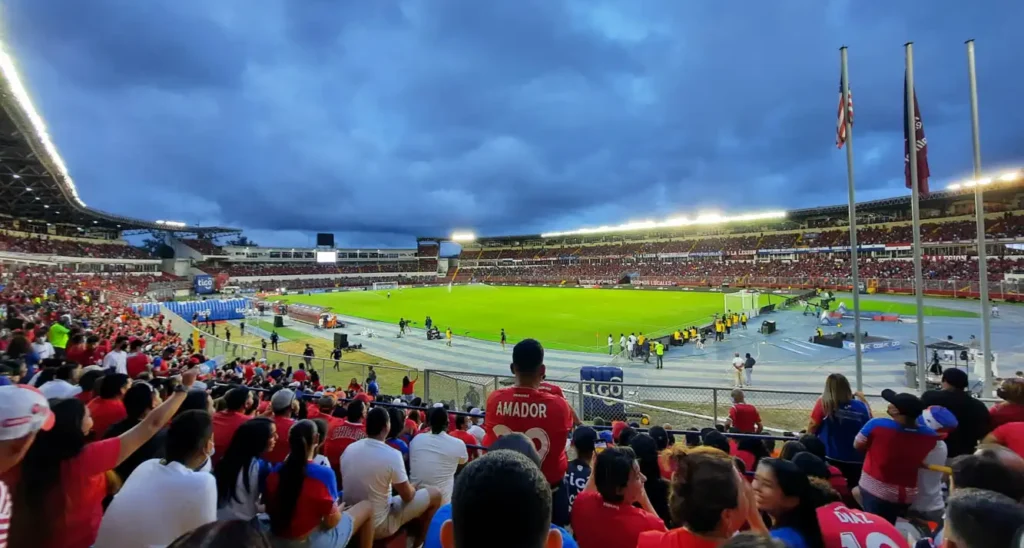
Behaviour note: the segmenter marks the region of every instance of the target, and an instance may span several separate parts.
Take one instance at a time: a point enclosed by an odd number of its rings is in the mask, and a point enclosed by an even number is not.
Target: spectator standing
[[[128,340],[124,337],[118,337],[114,344],[114,348],[104,356],[101,366],[105,369],[120,374],[128,375],[126,363],[127,357]]]
[[[907,393],[898,394],[891,390],[884,390],[881,395],[889,404],[888,417],[871,419],[856,437],[854,447],[865,453],[864,466],[859,485],[864,510],[877,515],[892,523],[905,514],[918,495],[918,470],[938,441],[937,433],[932,429],[918,425],[918,419],[924,410],[924,404],[918,397]]]
[[[359,531],[359,547],[370,548],[374,539],[371,522],[372,508],[368,502],[354,503],[351,508],[343,512],[337,503],[339,497],[336,480],[330,468],[311,463],[319,438],[315,424],[307,419],[296,422],[289,432],[289,453],[285,462],[275,467],[266,481],[266,498],[267,513],[270,517],[272,536],[283,540],[286,546],[297,544],[318,548],[346,546],[355,533]]]
[[[273,414],[273,418],[278,436],[285,436],[295,422],[292,416],[299,411],[299,402],[294,392],[290,389],[281,389],[271,397],[271,402],[270,406]],[[290,444],[278,443],[274,448],[266,453],[264,457],[271,465],[283,462],[288,454]]]
[[[620,447],[606,449],[595,457],[594,468],[587,485],[575,500],[571,517],[574,532],[580,548],[632,548],[637,546],[637,540],[641,533],[648,531],[665,532],[666,528],[647,496],[644,486],[645,478],[641,472],[632,449]]]
[[[151,459],[139,465],[114,498],[104,515],[94,548],[143,548],[168,544],[181,535],[217,519],[217,491],[215,479],[211,474],[198,471],[214,452],[213,431],[211,417],[204,411],[194,410],[179,414],[173,419],[167,432],[165,459]],[[154,493],[158,494],[159,511],[154,512],[152,506]]]
[[[218,495],[217,518],[223,520],[236,519],[249,521],[256,517],[260,509],[259,501],[262,487],[271,469],[271,465],[261,458],[262,454],[272,451],[278,440],[275,423],[268,418],[258,417],[240,424],[233,436],[230,444],[214,470]]]
[[[948,449],[948,458],[952,459],[958,456],[974,453],[978,443],[990,431],[989,422],[989,412],[985,404],[975,398],[967,391],[968,377],[965,371],[953,367],[943,371],[941,389],[925,391],[920,398],[925,406],[941,406],[949,410],[957,420],[958,427],[950,433],[946,441]]]
[[[272,350],[277,351],[279,350],[279,336],[275,330],[270,334],[271,346]]]
[[[565,399],[539,389],[545,375],[544,350],[537,340],[525,339],[514,345],[511,368],[516,380],[513,386],[492,391],[487,399],[484,428],[485,432],[484,445],[489,446],[500,437],[515,432],[523,433],[537,444],[542,461],[542,470],[550,485],[559,489],[568,465],[565,449],[569,431],[572,427],[572,415]]]
[[[241,425],[252,418],[244,413],[253,406],[253,395],[247,387],[236,387],[228,391],[223,398],[225,409],[213,414],[213,422],[215,445],[216,450],[212,459],[212,464],[216,465],[219,461],[226,454],[235,433]]]
[[[749,433],[758,434],[762,432],[763,427],[761,418],[756,407],[745,402],[745,395],[743,391],[739,389],[735,389],[730,393],[734,403],[729,412],[729,416],[725,423],[726,429],[734,428],[742,433]]]
[[[739,353],[734,353],[731,365],[736,387],[743,387],[743,383],[744,359],[740,357]]]
[[[756,360],[752,357],[750,353],[746,353],[744,360],[744,370],[746,383],[747,387],[752,386],[752,373]],[[744,325],[744,329],[746,329],[745,324]]]
[[[101,384],[98,397],[89,402],[87,407],[91,416],[92,430],[96,439],[101,438],[112,425],[126,418],[127,414],[123,401],[123,397],[131,386],[131,380],[124,374],[116,373],[106,375]]]
[[[456,471],[468,461],[468,453],[465,443],[458,438],[451,436],[447,433],[449,419],[447,411],[442,408],[435,408],[428,411],[428,421],[430,425],[430,432],[418,435],[410,442],[410,480],[415,488],[435,487],[441,494],[441,504],[450,504],[454,483],[454,478]]]
[[[306,368],[310,368],[312,359],[315,355],[314,351],[310,344],[307,343],[303,352],[304,360]]]
[[[307,365],[304,363],[300,363],[298,370],[294,371],[291,376],[292,380],[296,382],[302,383],[309,380],[309,376],[306,370]]]
[[[384,443],[390,428],[388,411],[378,407],[370,410],[367,416],[366,429],[367,437],[356,442],[347,448],[341,458],[341,473],[344,483],[343,498],[346,504],[355,504],[362,501],[368,501],[373,510],[373,526],[376,538],[385,538],[394,534],[402,526],[417,519],[427,524],[440,505],[441,493],[433,487],[415,490],[410,482],[400,453]],[[413,540],[413,545],[417,546],[423,542],[422,534]],[[392,497],[392,488],[397,494]]]
[[[486,433],[482,426],[484,421],[482,417],[483,413],[481,409],[474,407],[469,411],[472,417],[471,424],[468,429],[468,432],[476,438],[476,444],[482,445]]]
[[[125,364],[126,372],[130,378],[134,379],[144,372],[152,370],[151,368],[149,356],[142,351],[144,343],[141,339],[134,339],[129,345],[129,352],[125,359]]]
[[[66,346],[68,342],[70,331],[67,326],[69,320],[63,316],[60,320],[52,324],[49,329],[47,334],[47,338],[50,342],[54,351],[54,357],[59,358],[64,358],[66,351]]]
[[[418,380],[418,371],[415,379],[410,379],[408,376],[404,376],[402,381],[401,394],[403,400],[410,401],[415,397],[415,385]]]
[[[55,400],[53,429],[39,433],[22,464],[18,483],[15,487],[10,537],[10,546],[30,546],[34,548],[87,548],[94,545],[102,517],[102,502],[107,492],[107,472],[112,470],[163,428],[184,401],[186,393],[198,374],[198,369],[193,368],[182,375],[182,382],[172,396],[132,429],[118,437],[87,444],[86,433],[92,430],[92,420],[84,405],[76,399]]]
[[[123,402],[126,413],[126,418],[114,424],[104,432],[97,432],[98,436],[104,439],[119,437],[139,424],[154,410],[160,405],[161,399],[158,392],[146,383],[140,382],[132,385],[125,394]],[[138,466],[151,459],[164,458],[167,430],[161,430],[143,444],[130,456],[118,465],[114,470],[122,481],[127,480]]]
[[[477,449],[468,447],[474,445],[479,445],[480,441],[473,435],[469,431],[471,424],[470,417],[466,415],[460,414],[455,416],[455,428],[451,433],[452,436],[462,441],[466,446],[468,457],[468,461],[472,461],[480,455]]]
[[[46,398],[36,390],[23,385],[0,386],[0,477],[19,464],[31,447],[40,430],[50,430],[54,425],[54,416],[51,412]],[[12,516],[12,497],[10,487],[0,480],[0,548],[7,547],[8,531]]]
[[[53,379],[39,386],[40,392],[49,399],[56,398],[68,398],[75,397],[82,392],[82,387],[75,385],[81,372],[81,366],[73,362],[64,362],[56,369]]]
[[[817,436],[825,445],[826,454],[830,462],[842,471],[850,486],[856,486],[859,482],[864,457],[862,453],[854,448],[854,439],[871,418],[871,413],[867,402],[862,393],[854,394],[846,377],[834,372],[827,377],[822,395],[814,404],[807,429],[808,434]]]
[[[924,410],[918,420],[918,424],[936,431],[938,439],[933,449],[928,453],[918,472],[918,494],[908,512],[908,516],[924,522],[941,523],[944,514],[945,502],[942,491],[943,483],[943,473],[925,468],[931,465],[945,466],[947,461],[948,449],[944,441],[948,436],[949,432],[956,429],[958,425],[956,419],[951,412],[940,406],[931,406]]]

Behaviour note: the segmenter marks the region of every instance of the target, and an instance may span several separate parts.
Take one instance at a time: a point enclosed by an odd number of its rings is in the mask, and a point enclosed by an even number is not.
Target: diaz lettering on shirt
[[[498,402],[496,411],[498,415],[519,418],[547,418],[547,405],[544,403],[539,403],[523,401],[508,401],[504,402]]]

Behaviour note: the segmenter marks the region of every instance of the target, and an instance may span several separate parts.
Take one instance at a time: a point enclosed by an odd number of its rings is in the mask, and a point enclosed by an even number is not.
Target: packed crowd
[[[421,260],[419,261],[387,261],[357,264],[278,263],[252,263],[234,264],[218,267],[210,266],[203,269],[210,274],[226,272],[233,277],[272,276],[330,274],[382,273],[432,271],[436,269],[436,260]]]
[[[71,267],[43,266],[19,266],[10,270],[0,266],[0,284],[13,282],[30,287],[50,287],[58,285],[65,287],[74,287],[80,290],[111,291],[124,295],[139,296],[154,288],[161,288],[182,283],[179,278],[169,274],[157,271],[138,272],[114,268],[100,272],[75,272]]]
[[[593,244],[566,243],[535,247],[492,249],[466,248],[459,258],[467,260],[534,260],[543,259],[609,257],[625,258],[651,254],[720,252],[727,255],[766,249],[784,249],[802,247],[849,246],[848,230],[836,229],[826,230],[808,229],[803,231],[783,232],[764,232],[756,234],[736,235],[709,234],[656,241],[623,240],[612,242]],[[974,239],[977,231],[974,221],[927,222],[921,225],[921,240],[926,243],[970,241]],[[869,225],[858,227],[858,242],[862,245],[879,244],[910,245],[914,239],[911,225],[884,226]],[[1008,215],[1000,218],[986,220],[986,232],[989,238],[1024,238],[1024,217]]]
[[[154,259],[145,250],[122,243],[104,243],[94,240],[49,238],[42,235],[26,235],[22,233],[0,233],[0,251],[5,251],[82,258],[139,259]]]
[[[392,282],[408,286],[437,284],[442,283],[435,277],[422,277],[412,278],[404,276],[375,276],[371,277],[335,278],[321,278],[290,280],[267,280],[251,282],[230,282],[244,290],[250,290],[271,292],[284,288],[288,290],[321,289],[368,286],[378,282]]]
[[[201,238],[197,239],[179,239],[180,242],[204,255],[211,255],[215,256],[224,255],[224,250],[215,243],[208,239]]]

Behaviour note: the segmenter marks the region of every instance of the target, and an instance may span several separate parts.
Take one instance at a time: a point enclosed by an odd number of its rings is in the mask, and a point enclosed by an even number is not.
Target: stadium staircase
[[[755,245],[754,249],[761,249],[761,246],[764,239],[764,234],[762,233],[759,237],[756,244]]]
[[[699,239],[694,239],[690,247],[688,248],[687,253],[692,252],[693,252],[701,240]]]

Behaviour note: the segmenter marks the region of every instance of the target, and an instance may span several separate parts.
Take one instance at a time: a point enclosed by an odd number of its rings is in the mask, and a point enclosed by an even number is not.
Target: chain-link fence
[[[186,320],[165,307],[161,307],[161,312],[170,322],[175,331],[182,334],[184,339],[196,330],[205,342],[204,354],[213,358],[222,357],[226,361],[241,358],[265,359],[269,365],[282,364],[295,370],[301,368],[317,372],[324,386],[335,386],[346,387],[352,378],[361,384],[365,382],[371,368],[378,372],[387,371],[403,376],[413,377],[419,374],[415,368],[377,365],[320,357],[307,357],[302,355],[275,350],[271,344],[264,348],[228,341],[202,329],[193,326]],[[382,393],[398,391],[399,386],[382,386]]]

